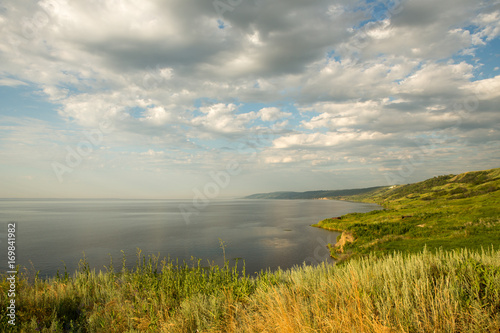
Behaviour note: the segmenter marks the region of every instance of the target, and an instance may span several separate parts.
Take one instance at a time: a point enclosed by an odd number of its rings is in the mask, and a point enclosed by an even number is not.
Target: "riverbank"
[[[333,255],[341,256],[342,265],[301,266],[287,270],[263,271],[254,277],[225,260],[223,266],[212,265],[204,268],[199,259],[181,263],[137,253],[136,265],[130,268],[124,255],[121,264],[110,262],[105,271],[94,271],[84,258],[75,273],[64,272],[53,278],[41,279],[36,272],[21,270],[14,286],[16,327],[9,325],[8,307],[10,303],[12,286],[8,276],[2,275],[0,285],[0,332],[288,332],[497,332],[500,324],[500,168],[486,171],[436,177],[420,183],[380,189],[374,193],[348,197],[344,199],[376,203],[386,208],[365,213],[355,213],[321,221],[318,226],[326,229],[343,230],[335,246],[329,246]]]
[[[361,214],[356,213],[323,220],[313,226],[348,234],[353,237],[340,244],[330,246],[331,256],[343,260],[365,256],[371,253],[379,255],[397,251],[413,253],[421,251],[425,248],[432,250],[439,249],[449,250],[463,248],[479,250],[482,246],[500,248],[500,168],[482,171],[436,177],[414,184],[386,187],[371,193],[342,197],[347,200],[381,204],[385,209]],[[338,241],[344,236],[340,235]]]
[[[106,273],[90,270],[87,262],[82,260],[76,273],[45,280],[22,273],[16,286],[16,328],[8,324],[6,293],[10,285],[4,276],[0,285],[0,331],[6,332],[278,332],[497,332],[500,325],[500,254],[498,250],[471,251],[463,249],[454,252],[430,251],[410,255],[394,254],[381,258],[373,256],[369,258],[349,261],[348,265],[335,266],[327,265],[298,267],[287,271],[263,272],[256,278],[251,278],[227,266],[203,269],[197,260],[181,265],[154,257],[143,258],[138,252],[137,264],[133,269],[108,267]]]

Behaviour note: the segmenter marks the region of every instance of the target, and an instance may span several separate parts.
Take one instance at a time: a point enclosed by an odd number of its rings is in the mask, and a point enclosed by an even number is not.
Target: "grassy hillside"
[[[16,285],[16,327],[8,324],[7,310],[9,283],[5,278],[0,283],[0,332],[164,332],[168,333],[185,332],[408,332],[497,332],[500,325],[500,252],[491,249],[480,252],[464,250],[452,252],[424,252],[413,255],[394,254],[383,258],[377,257],[351,261],[343,266],[323,265],[316,267],[305,266],[286,271],[264,272],[254,279],[243,275],[228,266],[202,269],[196,261],[189,265],[179,265],[153,257],[142,259],[139,252],[137,266],[130,271],[124,267],[116,272],[111,265],[106,272],[91,271],[85,261],[81,261],[80,270],[73,275],[44,280],[24,274]]]
[[[320,190],[316,191],[296,192],[283,192],[261,193],[255,194],[245,197],[245,199],[312,199],[333,198],[365,194],[375,192],[382,187],[372,187],[370,188],[353,189],[335,190]]]
[[[387,209],[363,214],[348,214],[339,219],[329,219],[319,222],[320,227],[342,230],[341,248],[331,248],[335,255],[351,258],[340,265],[302,266],[285,271],[263,272],[253,278],[231,265],[202,267],[199,260],[181,264],[153,256],[144,258],[139,250],[135,268],[127,269],[124,257],[120,268],[114,269],[112,261],[105,271],[92,271],[85,260],[81,260],[78,272],[41,280],[36,273],[22,269],[15,284],[16,326],[8,324],[9,291],[13,286],[0,271],[0,332],[313,332],[498,332],[500,322],[500,169],[436,177],[417,184],[380,188],[372,192],[342,198],[379,203]]]
[[[332,255],[341,259],[373,253],[388,253],[394,251],[417,252],[422,250],[425,246],[429,249],[442,248],[446,250],[460,248],[478,249],[482,247],[500,246],[500,168],[484,171],[470,172],[458,175],[447,175],[437,177],[413,184],[380,188],[372,193],[344,197],[342,199],[377,203],[383,206],[384,210],[367,213],[348,214],[338,219],[328,219],[321,221],[315,226],[345,232],[338,247],[331,247]]]

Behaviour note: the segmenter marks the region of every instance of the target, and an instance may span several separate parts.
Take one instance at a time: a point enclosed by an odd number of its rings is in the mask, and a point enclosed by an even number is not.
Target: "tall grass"
[[[492,249],[481,251],[463,249],[450,252],[424,252],[409,255],[395,254],[379,258],[373,257],[350,261],[341,266],[321,265],[316,267],[304,266],[285,271],[263,271],[256,277],[250,277],[236,267],[230,267],[227,260],[223,267],[212,265],[202,268],[201,261],[193,259],[190,263],[180,263],[154,256],[144,256],[138,251],[136,266],[131,269],[126,269],[124,260],[120,269],[116,270],[111,264],[105,272],[92,271],[84,258],[80,263],[79,270],[71,276],[67,275],[44,280],[34,276],[22,275],[17,287],[17,330],[24,332],[452,332],[498,332],[500,327],[500,251]],[[0,330],[4,332],[15,331],[7,322],[6,312],[8,283],[4,277],[0,285],[1,308]]]

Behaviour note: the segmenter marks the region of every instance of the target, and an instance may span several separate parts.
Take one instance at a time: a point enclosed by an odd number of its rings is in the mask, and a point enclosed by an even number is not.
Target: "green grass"
[[[342,198],[378,203],[384,206],[384,210],[344,215],[341,220],[328,219],[320,222],[319,226],[352,234],[354,241],[344,245],[342,255],[332,246],[332,254],[349,258],[340,265],[301,266],[285,271],[263,271],[255,277],[246,276],[244,269],[230,266],[228,261],[221,267],[195,259],[182,263],[155,256],[144,257],[138,249],[135,267],[128,269],[124,257],[118,269],[111,262],[105,271],[91,270],[88,262],[82,258],[77,272],[60,274],[51,279],[40,279],[36,273],[22,269],[16,287],[16,328],[8,324],[7,310],[9,283],[3,275],[0,282],[0,331],[7,332],[290,332],[499,332],[500,314],[500,169],[437,177],[417,184],[382,188],[370,193]]]
[[[342,255],[339,248],[331,247],[332,255],[343,259],[362,256],[371,253],[388,253],[393,251],[416,252],[420,251],[426,246],[430,249],[442,248],[446,250],[461,248],[479,249],[483,246],[500,246],[500,169],[472,172],[459,175],[450,175],[435,177],[420,183],[382,188],[373,193],[356,196],[343,197],[343,199],[378,203],[386,209],[362,214],[347,214],[339,220],[325,219],[314,226],[347,232],[353,235],[354,242],[345,244]]]
[[[491,248],[483,251],[458,250],[449,252],[425,250],[416,254],[397,253],[385,256],[371,256],[350,261],[340,266],[322,264],[316,267],[304,266],[285,271],[263,272],[256,277],[251,278],[226,265],[220,268],[216,266],[201,267],[198,260],[181,264],[154,257],[143,258],[139,251],[136,267],[117,271],[110,267],[104,272],[91,271],[87,262],[83,259],[76,274],[43,280],[23,273],[17,287],[17,324],[15,329],[8,324],[6,314],[8,282],[4,278],[0,284],[0,331],[6,332],[281,332],[497,332],[500,325],[500,251]]]

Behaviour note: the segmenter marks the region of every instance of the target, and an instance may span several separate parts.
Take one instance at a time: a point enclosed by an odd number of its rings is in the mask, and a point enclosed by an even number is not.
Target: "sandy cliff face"
[[[343,248],[346,243],[351,243],[354,241],[354,237],[353,236],[350,232],[344,231],[344,233],[343,231],[339,240],[335,245],[335,247],[339,248],[340,253],[342,253],[344,252]]]

